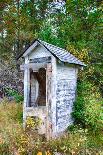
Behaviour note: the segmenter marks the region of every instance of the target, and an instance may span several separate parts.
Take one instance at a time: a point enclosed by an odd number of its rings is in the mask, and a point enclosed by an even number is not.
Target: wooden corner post
[[[25,125],[26,121],[26,107],[30,106],[29,105],[29,99],[30,95],[29,97],[30,89],[30,72],[29,68],[26,68],[24,71],[24,99],[23,112],[23,127],[25,127],[26,123]]]
[[[47,140],[51,140],[50,139],[52,136],[52,125],[51,110],[52,98],[52,94],[51,90],[52,90],[51,86],[52,72],[52,64],[50,63],[48,64],[47,64],[46,79],[46,91],[47,89],[46,94],[46,100],[47,114],[47,123],[46,128],[47,126],[46,132]]]

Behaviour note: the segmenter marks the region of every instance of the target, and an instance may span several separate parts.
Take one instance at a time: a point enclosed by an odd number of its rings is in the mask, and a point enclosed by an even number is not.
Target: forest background
[[[90,1],[85,0],[81,1],[71,0],[67,0],[66,3],[61,2],[61,7],[53,5],[51,0],[25,0],[27,1],[19,0],[1,0],[0,5],[0,58],[9,64],[14,62],[17,67],[18,62],[17,58],[26,46],[27,47],[35,38],[39,38],[50,43],[66,49],[70,52],[76,56],[81,60],[84,61],[87,66],[85,73],[86,78],[98,87],[103,97],[103,49],[102,51],[103,45],[103,13],[102,15],[103,7],[103,1],[89,0]]]
[[[70,0],[62,1],[57,4],[57,2],[53,3],[52,4],[52,0],[13,0],[1,0],[0,3],[0,61],[5,63],[7,66],[17,70],[19,73],[19,66],[22,61],[17,59],[22,52],[24,48],[28,47],[34,39],[39,38],[52,44],[56,45],[65,49],[77,57],[87,65],[82,72],[80,71],[78,79],[78,93],[77,100],[74,106],[74,110],[73,115],[76,124],[84,129],[88,129],[90,135],[96,137],[97,142],[100,141],[98,144],[93,142],[93,146],[97,145],[99,149],[103,142],[103,130],[102,132],[103,124],[103,70],[103,4],[102,0]]]

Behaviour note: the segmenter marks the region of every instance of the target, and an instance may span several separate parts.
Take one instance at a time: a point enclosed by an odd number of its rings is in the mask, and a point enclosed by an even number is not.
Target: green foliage
[[[98,87],[101,92],[103,97],[103,60],[103,46],[102,42],[103,38],[103,30],[102,9],[102,3],[100,3],[96,1],[79,1],[70,0],[66,1],[66,9],[65,14],[58,12],[60,13],[50,15],[44,22],[44,23],[40,32],[39,31],[39,36],[40,38],[53,44],[66,49],[77,57],[82,61],[83,61],[88,65],[87,70],[84,70],[87,80],[94,84]]]
[[[13,107],[7,110],[13,109],[15,113],[11,112],[8,112],[7,115],[0,111],[0,124],[2,127],[7,124],[10,128],[10,132],[11,133],[7,132],[5,142],[9,139],[8,145],[4,143],[4,144],[0,149],[4,149],[5,155],[8,148],[14,148],[14,143],[16,151],[18,150],[22,154],[27,154],[30,152],[42,150],[45,152],[45,150],[51,150],[53,153],[57,151],[67,155],[72,154],[76,155],[78,154],[82,155],[87,154],[103,154],[103,130],[102,132],[103,124],[103,107],[102,109],[103,101],[103,46],[102,42],[103,38],[103,14],[102,16],[103,6],[102,1],[91,0],[89,1],[85,0],[81,1],[69,0],[66,1],[66,9],[65,13],[57,12],[59,13],[47,14],[46,12],[47,8],[48,0],[43,1],[39,0],[33,1],[17,1],[5,0],[1,1],[0,10],[1,23],[0,30],[0,56],[7,61],[11,61],[14,57],[16,63],[17,63],[16,58],[22,50],[24,45],[31,42],[35,38],[39,37],[41,39],[50,43],[66,49],[77,57],[82,61],[84,61],[87,65],[85,70],[79,73],[79,80],[78,86],[77,99],[74,105],[74,109],[73,116],[75,119],[75,123],[80,125],[83,129],[78,127],[78,125],[69,127],[69,133],[61,138],[50,142],[41,141],[35,133],[27,133],[21,132],[14,134],[11,128],[10,124],[16,121],[21,123],[22,112],[16,109],[16,112]],[[23,102],[23,97],[16,92],[11,90],[6,90],[10,96],[14,96],[16,102]],[[8,130],[6,126],[5,127],[6,131]],[[15,129],[15,122],[13,126]],[[6,118],[7,121],[2,119]],[[10,121],[8,125],[8,120]],[[13,119],[11,122],[11,118]],[[0,132],[2,128],[1,126]]]
[[[6,92],[8,96],[14,97],[15,101],[18,103],[19,103],[23,102],[23,98],[24,100],[23,95],[20,94],[16,91],[9,88],[7,89],[6,87],[5,92]]]
[[[73,116],[75,118],[75,122],[82,125],[86,128],[90,128],[92,130],[102,130],[103,126],[103,109],[102,111],[103,99],[102,100],[101,96],[99,92],[95,86],[89,82],[85,81],[83,81],[79,83],[78,88],[78,94],[77,99],[74,105],[74,109]]]
[[[5,144],[0,144],[0,151],[1,155],[11,155],[9,148],[9,146],[8,145],[4,143]]]
[[[87,0],[81,1],[67,0],[64,9],[64,13],[59,11],[51,14],[46,12],[48,7],[49,0],[41,1],[42,0],[30,1],[16,1],[12,2],[11,0],[7,1],[6,0],[2,2],[0,8],[1,14],[1,22],[0,33],[1,31],[0,40],[0,56],[6,60],[11,61],[10,57],[15,59],[19,55],[23,48],[23,46],[28,44],[34,39],[38,37],[48,42],[58,46],[67,49],[71,53],[78,57],[81,60],[88,64],[88,72],[91,67],[91,74],[88,74],[87,77],[88,80],[93,82],[100,90],[103,96],[103,59],[103,46],[102,42],[103,38],[103,22],[102,17],[103,5],[101,1],[92,0],[88,1]],[[14,61],[17,63],[17,60]]]

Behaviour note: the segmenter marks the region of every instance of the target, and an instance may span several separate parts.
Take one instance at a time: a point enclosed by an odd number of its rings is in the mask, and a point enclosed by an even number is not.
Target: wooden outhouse
[[[42,123],[38,131],[39,131],[40,134],[45,134],[48,139],[59,135],[65,131],[67,127],[73,123],[73,120],[71,115],[73,104],[75,100],[76,93],[77,79],[78,68],[81,67],[85,66],[84,63],[83,63],[74,56],[67,51],[63,49],[45,42],[38,39],[37,39],[26,49],[22,55],[25,59],[25,63],[21,66],[21,70],[24,70],[24,99],[23,114],[24,124],[28,116],[33,117],[37,117],[41,119]]]

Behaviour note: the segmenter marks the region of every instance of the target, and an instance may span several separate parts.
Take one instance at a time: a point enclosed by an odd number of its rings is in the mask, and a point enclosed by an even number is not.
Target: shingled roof
[[[45,47],[54,55],[59,58],[62,62],[66,62],[72,64],[77,64],[82,66],[86,66],[86,65],[74,56],[64,49],[58,47],[43,41],[39,40],[38,41]]]
[[[38,39],[36,40],[31,44],[33,45],[36,41],[40,44],[44,46],[44,48],[45,48],[52,54],[60,60],[60,61],[69,63],[70,64],[76,64],[82,66],[86,66],[86,65],[73,55],[71,54],[66,50],[62,48],[56,46],[48,43],[44,41]],[[30,46],[23,52],[23,54],[21,55],[23,55]]]

